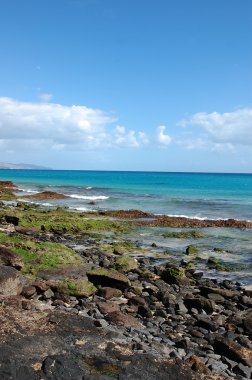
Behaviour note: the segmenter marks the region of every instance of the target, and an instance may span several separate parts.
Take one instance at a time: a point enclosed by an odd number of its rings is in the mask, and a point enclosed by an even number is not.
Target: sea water
[[[69,195],[70,199],[47,203],[52,206],[56,203],[63,203],[72,208],[87,210],[96,209],[106,210],[113,209],[138,209],[157,214],[175,215],[197,218],[225,219],[227,218],[252,220],[252,174],[177,173],[153,172],[127,172],[105,171],[75,171],[53,170],[0,170],[0,180],[11,180],[17,184],[21,192],[30,193],[50,190]]]

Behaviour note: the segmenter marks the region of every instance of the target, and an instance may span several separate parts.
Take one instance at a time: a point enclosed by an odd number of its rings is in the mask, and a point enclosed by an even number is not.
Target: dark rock
[[[215,309],[215,304],[213,301],[203,297],[199,297],[201,298],[185,298],[184,300],[185,306],[189,309],[195,308],[198,310],[203,310],[208,313],[212,313]]]
[[[210,316],[201,315],[197,315],[196,318],[197,320],[196,325],[204,328],[208,330],[215,331],[216,331],[218,327],[219,326],[208,317]]]
[[[93,284],[98,285],[118,288],[119,289],[124,290],[130,286],[130,283],[128,279],[124,274],[120,273],[115,270],[111,269],[109,270],[101,268],[91,270],[86,273],[88,278]]]
[[[19,222],[19,218],[15,216],[6,215],[5,218],[6,222],[15,225],[13,226],[18,226]]]
[[[243,321],[243,323],[244,327],[247,332],[247,333],[252,334],[252,311],[249,311],[246,315]]]
[[[249,379],[251,379],[252,368],[248,366],[244,366],[243,364],[239,363],[239,365],[235,367],[234,367],[233,371],[235,374],[243,376]]]
[[[142,305],[138,306],[138,308],[137,313],[144,318],[152,318],[152,313],[150,309],[146,306],[143,306]]]
[[[214,346],[215,352],[220,354],[221,355],[225,356],[230,359],[238,362],[243,364],[247,366],[252,366],[252,351],[240,345],[233,341],[233,340],[222,337],[216,337],[214,341]]]

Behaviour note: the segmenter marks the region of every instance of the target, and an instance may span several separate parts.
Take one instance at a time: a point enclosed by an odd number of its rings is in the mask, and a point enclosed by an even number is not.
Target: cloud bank
[[[220,113],[216,112],[208,113],[202,112],[194,114],[190,118],[182,120],[177,125],[185,127],[188,126],[195,126],[200,127],[205,134],[209,140],[216,144],[224,144],[229,147],[239,145],[252,146],[252,108],[241,108],[243,109],[238,109],[232,112]]]
[[[68,149],[81,150],[94,149],[100,147],[131,147],[136,148],[146,143],[147,138],[143,132],[137,132],[133,130],[127,130],[123,127],[119,126],[111,130],[111,125],[116,121],[113,116],[103,111],[82,106],[68,106],[52,103],[48,103],[49,97],[45,99],[47,102],[38,103],[24,102],[20,102],[10,98],[0,97],[0,149],[12,149],[14,142],[17,147],[22,143],[23,147],[29,146],[32,149],[50,149],[61,150]]]

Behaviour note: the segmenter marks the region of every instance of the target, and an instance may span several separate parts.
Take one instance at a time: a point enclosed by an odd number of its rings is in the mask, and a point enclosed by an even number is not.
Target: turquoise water
[[[139,209],[157,214],[178,215],[200,218],[228,218],[252,220],[252,174],[224,174],[190,173],[136,172],[79,171],[35,170],[0,170],[0,180],[13,180],[23,192],[33,192],[48,190],[60,192],[71,196],[71,200],[49,202],[51,206],[64,203],[71,208],[82,209]],[[90,205],[90,201],[96,204]]]

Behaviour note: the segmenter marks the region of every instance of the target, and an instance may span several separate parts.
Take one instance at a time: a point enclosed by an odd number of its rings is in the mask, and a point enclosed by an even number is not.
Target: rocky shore
[[[140,211],[84,214],[72,213],[62,210],[36,210],[19,202],[13,206],[2,203],[0,211],[0,380],[36,380],[137,379],[250,379],[252,372],[252,291],[243,289],[240,284],[225,280],[220,282],[202,277],[203,273],[185,264],[175,265],[168,260],[161,264],[148,254],[131,255],[135,248],[130,243],[121,239],[122,233],[141,223],[168,223],[165,217],[156,218]],[[2,183],[0,195],[4,201],[8,195],[12,198],[14,187]],[[194,255],[193,249],[188,247],[187,256]],[[239,228],[251,228],[241,224]]]

